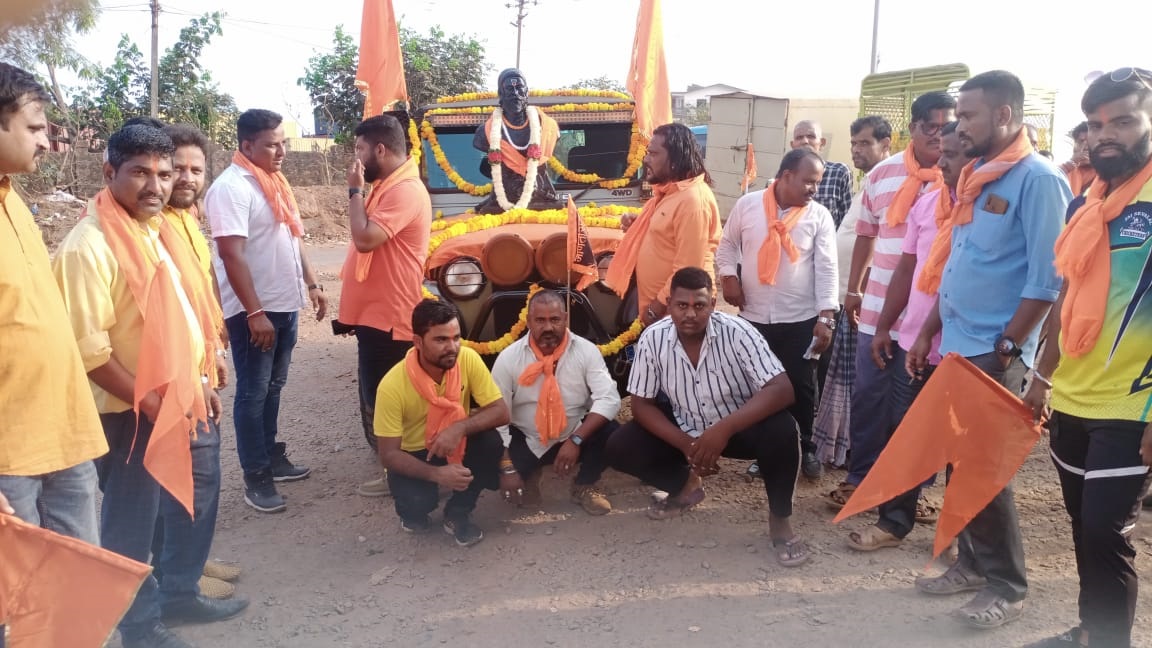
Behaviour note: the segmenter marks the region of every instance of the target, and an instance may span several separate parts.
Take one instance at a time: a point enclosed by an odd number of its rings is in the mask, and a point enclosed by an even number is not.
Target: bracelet
[[[863,298],[864,294],[860,292],[852,292],[850,291],[846,293],[848,297],[849,296]]]
[[[202,384],[206,385],[210,382],[208,376],[205,375],[201,377]]]
[[[1053,388],[1054,385],[1050,379],[1044,376],[1037,371],[1033,371],[1033,378],[1038,381],[1045,385],[1049,388]]]
[[[317,289],[321,291],[322,292],[324,292],[324,288],[322,284],[316,283],[312,284],[307,285],[307,289],[310,291],[311,290]]]
[[[262,308],[260,308],[246,315],[247,319],[250,320],[257,316],[265,313],[265,310]]]
[[[217,349],[216,351],[216,355],[220,358],[225,359],[227,359],[227,351],[222,349]]]

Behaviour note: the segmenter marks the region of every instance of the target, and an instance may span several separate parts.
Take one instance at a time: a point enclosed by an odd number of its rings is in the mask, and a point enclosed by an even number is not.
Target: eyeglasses
[[[1115,83],[1120,83],[1128,80],[1134,77],[1147,88],[1152,92],[1152,85],[1149,84],[1152,79],[1152,71],[1137,67],[1124,67],[1113,71],[1109,76],[1110,80]]]
[[[925,121],[920,121],[918,127],[924,136],[935,136],[941,131],[945,124],[935,124]]]

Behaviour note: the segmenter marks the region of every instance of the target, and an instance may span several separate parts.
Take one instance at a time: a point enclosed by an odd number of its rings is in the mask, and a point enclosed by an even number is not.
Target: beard
[[[187,209],[192,207],[202,197],[202,192],[190,187],[183,186],[173,187],[168,203],[172,207],[179,209]]]
[[[1146,164],[1152,155],[1152,133],[1146,133],[1140,140],[1129,149],[1110,144],[1097,147],[1091,150],[1089,156],[1091,165],[1101,179],[1108,181],[1132,175]],[[1099,151],[1103,148],[1114,148],[1121,151],[1119,155],[1107,157],[1100,156]]]
[[[364,168],[364,178],[366,182],[371,183],[381,179],[381,168],[377,161],[373,158],[366,161],[362,161]]]

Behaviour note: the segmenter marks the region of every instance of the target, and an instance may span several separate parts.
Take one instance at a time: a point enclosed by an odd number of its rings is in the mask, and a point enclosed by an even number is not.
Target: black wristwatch
[[[995,341],[995,352],[1000,355],[1011,358],[1016,358],[1022,356],[1023,351],[1012,338],[1002,335]]]
[[[348,195],[349,199],[358,194],[362,194],[362,189],[358,187],[349,187],[348,191]]]
[[[579,448],[584,441],[584,439],[576,434],[571,434],[569,439],[575,446]]]

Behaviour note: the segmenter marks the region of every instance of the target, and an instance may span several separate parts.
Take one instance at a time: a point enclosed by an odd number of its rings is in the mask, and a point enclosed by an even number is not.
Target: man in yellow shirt
[[[413,348],[378,384],[374,425],[380,459],[386,471],[403,531],[418,533],[430,529],[429,514],[439,506],[439,486],[454,490],[444,507],[444,529],[461,546],[471,546],[483,540],[483,531],[469,520],[482,489],[496,490],[499,485],[498,464],[505,448],[496,428],[510,423],[509,408],[478,353],[462,346],[458,310],[449,303],[425,299],[416,306],[412,314]],[[479,407],[471,411],[472,401]]]
[[[97,475],[92,460],[106,453],[107,447],[64,305],[51,272],[49,255],[31,213],[12,187],[11,174],[35,172],[38,156],[48,149],[46,107],[50,97],[28,72],[0,62],[0,421],[0,511],[69,536],[99,545],[95,498]]]

